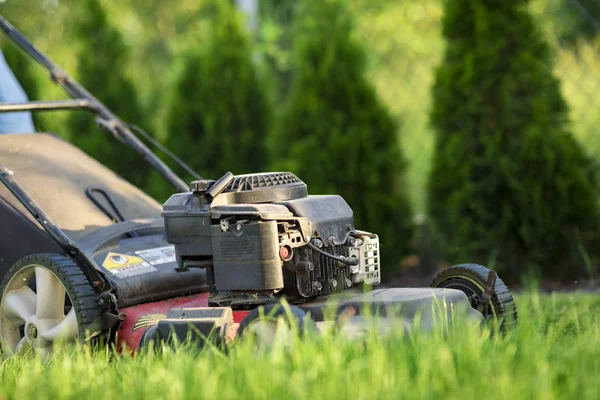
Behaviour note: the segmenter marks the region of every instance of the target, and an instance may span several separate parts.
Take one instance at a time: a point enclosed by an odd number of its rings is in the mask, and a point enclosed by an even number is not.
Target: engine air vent
[[[301,198],[308,196],[307,185],[291,172],[271,172],[269,173],[260,173],[235,176],[234,180],[227,186],[219,196],[221,202],[228,204],[243,204],[262,203],[291,200]]]
[[[234,179],[226,188],[223,192],[235,192],[250,191],[260,189],[283,186],[301,186],[306,184],[290,172],[276,172],[274,173],[262,173],[242,175],[238,175]]]

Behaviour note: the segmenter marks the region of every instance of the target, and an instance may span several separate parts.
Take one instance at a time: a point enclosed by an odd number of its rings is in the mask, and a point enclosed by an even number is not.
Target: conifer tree
[[[83,0],[80,5],[78,17],[75,21],[74,29],[79,45],[78,59],[79,63],[76,76],[79,82],[124,121],[138,125],[144,125],[144,116],[137,97],[136,87],[126,74],[128,57],[128,50],[119,31],[111,25],[106,13],[98,0]],[[128,147],[119,143],[106,132],[101,132],[93,117],[86,113],[74,113],[69,121],[72,142],[114,171],[136,185],[143,187],[147,182],[149,167],[140,156]]]
[[[293,80],[290,96],[279,120],[274,140],[278,167],[291,170],[307,183],[311,194],[341,194],[353,209],[357,228],[379,233],[382,249],[382,265],[389,273],[399,266],[401,256],[407,253],[411,232],[411,213],[404,185],[405,162],[398,140],[398,124],[377,97],[375,90],[365,77],[365,52],[353,35],[353,20],[341,0],[306,0],[298,10],[293,46]]]
[[[192,168],[203,176],[216,179],[228,171],[238,174],[260,172],[265,168],[267,160],[265,142],[271,117],[270,106],[264,85],[252,57],[251,40],[239,11],[228,0],[217,0],[213,4],[210,27],[207,38],[198,42],[195,52],[185,55],[182,71],[175,85],[168,118],[168,132],[167,147],[187,162]],[[184,175],[185,171],[175,168]]]
[[[434,221],[449,261],[488,263],[505,272],[502,276],[516,280],[523,271],[541,269],[547,277],[561,278],[582,275],[591,264],[598,248],[592,244],[598,238],[598,190],[597,169],[569,131],[568,110],[553,72],[552,58],[548,47],[528,11],[528,0],[448,0],[445,6],[443,30],[447,43],[444,59],[437,71],[433,94],[432,124],[438,135],[429,184],[429,212]]]

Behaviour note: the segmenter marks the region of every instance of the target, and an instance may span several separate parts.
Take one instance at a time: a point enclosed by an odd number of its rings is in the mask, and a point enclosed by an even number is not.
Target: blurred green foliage
[[[275,163],[280,169],[293,171],[305,181],[312,193],[341,194],[354,210],[356,226],[362,229],[377,232],[381,237],[383,257],[389,260],[398,260],[408,249],[412,224],[411,213],[403,181],[405,162],[397,140],[397,124],[386,108],[377,97],[375,90],[365,76],[364,49],[353,36],[353,24],[351,16],[339,0],[305,0],[300,8],[294,33],[292,68],[293,81],[289,98],[283,109],[275,134],[273,155],[277,157]],[[387,266],[399,265],[388,261]]]
[[[284,100],[289,94],[292,80],[291,59],[294,20],[298,7],[302,3],[292,0],[264,0],[260,2],[259,14],[261,19],[257,40],[257,47],[265,61],[266,66],[270,73],[272,86],[277,100]]]
[[[547,13],[551,13],[554,18],[560,19],[561,23],[556,31],[556,35],[558,39],[565,44],[577,46],[578,43],[583,43],[581,39],[592,39],[597,36],[600,28],[600,2],[597,0],[547,0]]]
[[[128,50],[119,31],[112,26],[102,5],[96,0],[84,0],[79,3],[77,17],[73,22],[75,33],[79,39],[78,57],[79,63],[77,73],[80,83],[111,109],[116,111],[124,121],[138,122],[143,120],[144,116],[137,97],[137,90],[133,83],[123,72],[127,67]],[[80,148],[129,181],[141,187],[146,186],[149,170],[149,165],[140,161],[138,155],[129,147],[106,139],[105,135],[101,134],[93,116],[87,113],[74,112],[68,122],[68,128],[71,133],[71,141]]]
[[[431,88],[434,76],[434,69],[439,63],[443,54],[444,44],[441,35],[440,21],[442,16],[441,0],[396,1],[390,0],[349,0],[348,5],[355,16],[358,24],[356,34],[358,40],[366,45],[367,55],[368,78],[374,85],[378,95],[388,107],[399,126],[399,140],[407,160],[406,190],[409,194],[414,212],[421,214],[426,212],[426,197],[425,184],[430,168],[433,149],[433,135],[429,124],[428,111],[431,105]]]
[[[268,156],[265,145],[271,122],[271,107],[267,94],[267,90],[253,61],[252,43],[239,12],[226,0],[217,0],[207,11],[211,16],[210,30],[203,43],[182,56],[182,70],[173,88],[167,122],[168,130],[167,147],[188,162],[190,166],[204,176],[216,179],[228,171],[239,174],[264,171],[268,162]],[[184,175],[180,168],[175,169]]]
[[[147,129],[163,142],[169,141],[174,129],[175,102],[191,109],[198,99],[205,96],[188,89],[178,90],[187,68],[187,79],[193,79],[189,58],[207,59],[208,47],[214,39],[212,32],[215,0],[179,0],[175,2],[156,0],[97,0],[104,11],[106,25],[121,36],[114,47],[124,50],[118,61],[88,74],[96,63],[90,44],[94,39],[82,34],[79,27],[82,3],[75,0],[6,0],[0,3],[0,12],[32,39],[37,46],[105,101],[122,117]],[[393,122],[406,164],[406,177],[401,190],[409,196],[412,208],[417,214],[427,213],[428,195],[426,184],[430,171],[435,140],[429,119],[435,70],[441,61],[446,46],[441,33],[444,0],[348,0],[343,3],[354,18],[355,25],[350,36],[355,43],[360,43],[364,54],[362,70]],[[529,9],[550,46],[550,56],[554,62],[554,72],[561,82],[560,89],[568,106],[564,118],[569,120],[569,129],[591,156],[600,157],[600,141],[597,134],[598,117],[594,110],[600,107],[600,97],[596,95],[600,82],[600,41],[598,34],[596,0],[532,0]],[[243,32],[264,96],[275,100],[275,106],[267,119],[267,127],[281,120],[287,111],[295,80],[296,49],[291,46],[295,36],[294,22],[304,1],[282,0],[260,0],[260,30],[253,35]],[[30,87],[28,74],[38,86],[26,88],[31,98],[48,99],[64,98],[65,94],[47,79],[47,74],[40,68],[29,69],[15,57],[8,55],[25,85]],[[71,129],[72,117],[67,113],[45,113],[35,117],[36,125],[41,129],[58,133],[67,139],[82,134],[78,129]],[[133,84],[132,90],[120,95],[136,105],[111,104],[102,85],[121,76]],[[91,116],[81,116],[103,146],[110,143],[113,150],[124,148],[94,127]],[[171,190],[153,177],[144,186],[162,202]],[[374,228],[383,238],[394,234],[394,222],[389,218]],[[188,148],[199,148],[192,139],[181,158],[188,162],[199,163],[197,155]],[[221,171],[207,169],[200,164],[194,164],[200,174],[207,176],[220,175]],[[260,136],[270,150],[277,147],[275,135]],[[488,249],[487,260],[495,260],[498,249]],[[313,193],[319,189],[305,176],[300,176],[308,181]],[[133,154],[134,168],[144,164]],[[329,40],[329,32],[322,31],[324,44]],[[174,133],[192,138],[195,132]],[[139,113],[130,113],[125,108],[137,109]],[[583,244],[589,239],[580,232]],[[6,43],[0,36],[0,44],[4,49]],[[366,212],[356,209],[357,217]],[[217,110],[209,104],[210,113]]]
[[[437,70],[433,94],[432,122],[437,134],[432,173],[429,182],[429,209],[449,259],[492,264],[506,276],[516,277],[527,269],[544,271],[546,277],[561,278],[586,276],[585,261],[589,254],[580,254],[584,248],[596,255],[599,211],[597,199],[598,191],[597,169],[572,136],[569,130],[567,106],[560,92],[558,81],[552,72],[552,60],[548,46],[527,9],[528,0],[506,2],[497,0],[448,0],[443,23],[444,35],[448,43],[443,62]]]

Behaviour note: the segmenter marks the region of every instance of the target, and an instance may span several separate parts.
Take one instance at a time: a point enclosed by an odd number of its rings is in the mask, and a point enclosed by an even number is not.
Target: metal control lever
[[[206,199],[210,202],[212,202],[214,198],[224,191],[227,186],[234,180],[235,176],[230,172],[228,172],[220,178],[206,191],[204,195]]]

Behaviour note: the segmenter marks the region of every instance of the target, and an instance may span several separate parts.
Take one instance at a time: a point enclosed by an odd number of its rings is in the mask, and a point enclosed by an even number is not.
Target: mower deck
[[[511,293],[495,272],[477,264],[461,264],[440,271],[428,289],[398,288],[362,291],[381,282],[381,249],[378,234],[355,227],[353,210],[340,195],[310,195],[306,183],[291,172],[264,172],[234,176],[230,171],[217,179],[203,179],[169,151],[164,152],[196,179],[187,185],[137,135],[157,145],[148,133],[119,119],[116,115],[31,44],[17,29],[0,16],[0,30],[29,56],[47,69],[52,79],[65,90],[72,100],[0,104],[0,113],[27,111],[86,110],[92,112],[101,128],[140,155],[173,188],[174,194],[162,205],[73,146],[50,134],[3,135],[0,139],[0,253],[0,340],[5,357],[32,349],[42,356],[52,355],[54,342],[85,341],[104,338],[113,341],[115,330],[120,351],[135,351],[150,342],[192,339],[215,339],[217,345],[227,344],[237,336],[254,335],[270,346],[283,321],[295,326],[325,330],[332,326],[353,337],[371,329],[371,315],[377,316],[381,332],[397,329],[424,331],[447,326],[459,315],[462,322],[477,324],[488,318],[499,321],[504,331],[517,322],[517,312]],[[291,307],[283,309],[277,301],[286,298]]]
[[[414,329],[424,332],[446,324],[458,317],[463,322],[476,324],[484,320],[483,315],[471,307],[469,300],[463,292],[454,289],[418,288],[390,288],[376,290],[365,293],[345,293],[322,300],[317,300],[297,305],[309,315],[319,329],[325,329],[338,319],[344,318],[345,322],[343,331],[350,336],[359,336],[368,329],[370,316],[377,316],[379,320],[379,329],[384,333],[399,326],[403,327],[407,331]],[[204,310],[209,314],[216,308],[208,306],[208,293],[201,294],[142,304],[122,309],[123,321],[118,332],[118,347],[120,351],[137,351],[147,330],[167,321],[167,315],[177,313],[176,321],[167,323],[173,326],[184,324],[190,327],[190,334],[196,327],[195,322]],[[239,325],[249,314],[251,310],[233,310],[230,321],[222,321],[231,324],[225,333],[229,340],[236,336]],[[188,319],[185,315],[185,309],[190,310]],[[180,339],[184,339],[187,330]],[[169,322],[174,320],[169,316]]]

